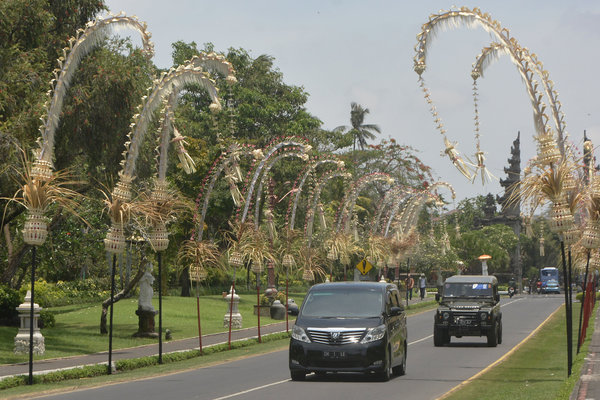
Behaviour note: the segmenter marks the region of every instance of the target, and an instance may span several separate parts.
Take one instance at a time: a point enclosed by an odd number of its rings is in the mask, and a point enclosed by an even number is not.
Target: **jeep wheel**
[[[304,371],[292,370],[291,369],[290,373],[292,381],[304,381],[306,376],[306,374]]]
[[[490,330],[487,335],[487,346],[490,347],[496,347],[498,343],[498,323],[495,323],[493,329]]]
[[[444,334],[444,344],[450,344],[451,340],[451,336],[448,331],[445,331]]]
[[[446,331],[442,328],[435,326],[434,327],[434,333],[433,337],[434,341],[434,346],[437,347],[443,346],[446,342],[446,337],[449,337],[448,332]]]
[[[502,324],[500,320],[498,331],[497,343],[500,344],[502,343]]]
[[[392,368],[392,370],[393,374],[397,376],[401,376],[406,374],[406,370],[407,352],[407,345],[405,341],[404,345],[404,349],[402,361],[401,365]]]

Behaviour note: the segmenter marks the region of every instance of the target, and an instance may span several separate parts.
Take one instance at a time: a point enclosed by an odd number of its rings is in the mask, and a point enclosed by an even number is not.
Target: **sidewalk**
[[[41,374],[63,369],[67,369],[85,365],[108,364],[108,351],[103,352],[70,357],[40,360],[33,360],[33,374]],[[112,361],[158,355],[158,339],[156,344],[147,345],[123,349],[113,349],[112,356]],[[163,340],[163,354],[180,351],[199,349],[198,337],[167,341]],[[27,361],[23,363],[0,365],[0,380],[15,375],[29,375],[29,365]],[[224,332],[207,335],[202,335],[202,344],[203,348],[222,343],[227,343],[229,332]],[[258,337],[257,327],[232,330],[232,341],[244,340]],[[261,336],[286,331],[286,321],[261,326]],[[420,302],[419,297],[414,295],[408,304],[414,304]],[[289,329],[291,330],[294,323],[294,319],[289,319]],[[428,296],[423,301],[431,300],[433,296]]]
[[[570,400],[587,400],[600,399],[600,307],[597,307],[596,316],[591,342],[588,349],[588,354],[585,360],[586,360],[582,369],[580,379],[576,384],[572,393],[571,392]]]

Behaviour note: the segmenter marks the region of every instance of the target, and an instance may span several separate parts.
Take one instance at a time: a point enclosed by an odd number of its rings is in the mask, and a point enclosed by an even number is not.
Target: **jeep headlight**
[[[379,340],[383,338],[386,332],[386,325],[382,325],[368,329],[366,334],[360,343],[368,343]]]
[[[488,313],[484,311],[485,312],[480,312],[480,320],[485,321],[487,319],[488,315]]]
[[[302,342],[309,343],[311,342],[310,338],[309,338],[304,329],[298,326],[294,325],[292,331],[292,338]]]
[[[444,320],[448,321],[447,320],[451,317],[450,316],[449,312],[444,312],[442,315]]]

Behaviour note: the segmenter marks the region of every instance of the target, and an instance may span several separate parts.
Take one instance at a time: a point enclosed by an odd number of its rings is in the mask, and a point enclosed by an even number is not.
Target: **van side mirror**
[[[402,314],[402,312],[405,310],[401,307],[391,307],[390,312],[390,316],[396,316]]]
[[[436,302],[439,302],[440,300],[440,295],[441,294],[437,293],[436,292],[435,297]]]

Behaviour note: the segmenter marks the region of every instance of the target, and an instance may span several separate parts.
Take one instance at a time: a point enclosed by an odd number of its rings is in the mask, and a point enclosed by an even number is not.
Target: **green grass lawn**
[[[100,335],[101,304],[83,305],[79,304],[49,309],[55,313],[56,321],[55,327],[42,329],[45,340],[46,353],[42,356],[34,356],[34,360],[72,356],[108,350],[108,335]],[[163,330],[170,329],[174,340],[198,336],[196,297],[164,296],[163,301]],[[113,321],[113,349],[124,348],[157,343],[158,339],[138,338],[131,337],[138,330],[138,318],[135,312],[138,306],[137,299],[125,299],[115,303]],[[202,335],[226,331],[223,325],[223,318],[228,309],[228,305],[222,296],[215,295],[200,297],[200,310]],[[0,364],[28,362],[28,354],[17,355],[13,353],[14,338],[19,330],[15,327],[0,327]],[[242,294],[239,309],[242,316],[244,328],[257,326],[257,318],[253,313],[253,307],[256,302],[256,295]],[[289,295],[300,305],[304,297],[304,293],[294,293]],[[270,318],[261,316],[261,325],[278,322]],[[153,299],[154,308],[158,309],[158,297]],[[155,321],[158,330],[158,315]]]
[[[476,399],[502,400],[507,399],[516,400],[525,399],[529,400],[568,399],[576,381],[579,379],[580,371],[587,353],[593,330],[595,311],[589,321],[586,339],[578,355],[576,355],[578,323],[580,304],[574,302],[573,307],[573,364],[571,377],[567,379],[566,319],[564,307],[558,312],[531,338],[526,342],[515,352],[493,368],[443,399],[457,400]]]

